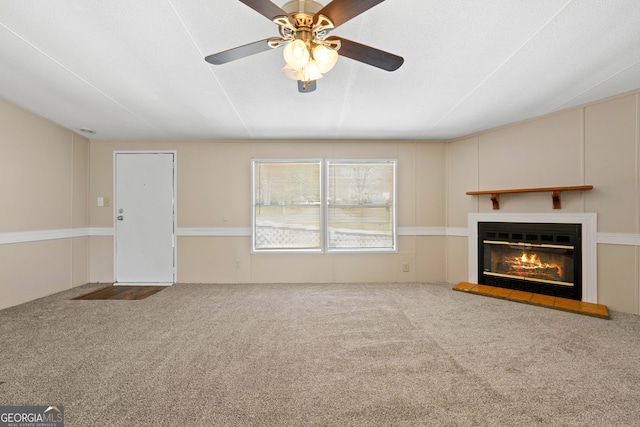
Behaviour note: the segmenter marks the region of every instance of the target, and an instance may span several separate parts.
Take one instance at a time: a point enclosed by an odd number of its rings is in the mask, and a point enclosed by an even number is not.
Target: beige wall
[[[298,159],[303,158],[398,158],[398,179],[399,227],[442,227],[444,219],[444,164],[445,144],[441,142],[386,141],[382,142],[318,141],[231,141],[92,141],[90,145],[90,206],[91,228],[113,228],[113,207],[96,207],[97,196],[113,199],[113,152],[123,150],[175,150],[177,177],[177,228],[251,228],[251,177],[250,164],[252,158]],[[424,236],[408,235],[398,237],[398,254],[251,254],[250,236],[179,236],[177,242],[177,277],[179,282],[218,283],[242,282],[381,282],[444,281],[444,236]],[[91,236],[91,281],[108,282],[113,281],[113,238],[109,236]],[[410,263],[410,272],[402,272],[403,263]]]
[[[113,151],[118,150],[175,150],[177,154],[177,211],[179,228],[250,228],[250,158],[397,158],[399,163],[399,228],[407,232],[400,236],[398,254],[251,255],[249,236],[180,236],[177,243],[178,275],[179,282],[293,282],[446,281],[453,284],[468,279],[467,240],[464,236],[469,212],[492,212],[488,196],[467,196],[465,191],[476,190],[592,184],[595,190],[562,194],[562,212],[594,212],[598,214],[598,301],[615,310],[640,314],[640,157],[640,93],[636,92],[448,142],[408,141],[289,141],[91,141],[5,102],[0,102],[0,193],[3,208],[0,212],[0,236],[62,230],[63,237],[0,245],[0,309],[88,282],[111,282],[114,276],[113,247]],[[500,212],[553,212],[549,193],[502,195]],[[110,203],[105,207],[97,207],[96,197],[106,197]],[[71,230],[86,230],[77,237],[64,237]],[[411,264],[409,273],[401,271],[404,262]]]
[[[74,237],[72,230],[88,227],[87,193],[88,189],[88,161],[89,147],[88,140],[4,101],[0,101],[0,201],[0,234],[16,233],[24,237],[24,232],[34,234],[36,240],[19,243],[0,244],[0,309],[28,301],[88,282],[88,238],[83,231],[81,237]],[[61,238],[38,240],[38,232],[58,230]]]
[[[638,203],[640,199],[639,176],[640,128],[640,92],[625,95],[528,121],[485,132],[450,142],[446,144],[447,180],[447,227],[466,227],[467,215],[471,212],[492,212],[492,206],[488,195],[467,196],[466,191],[580,185],[594,185],[594,190],[582,192],[565,192],[561,194],[562,212],[595,212],[598,216],[598,235],[616,233],[619,240],[636,240],[640,231]],[[599,243],[598,248],[598,301],[614,310],[640,314],[640,287],[639,283],[640,259],[637,245]],[[500,212],[553,212],[550,193],[526,193],[500,196]],[[453,283],[467,279],[467,237],[448,236],[447,241],[447,281]]]

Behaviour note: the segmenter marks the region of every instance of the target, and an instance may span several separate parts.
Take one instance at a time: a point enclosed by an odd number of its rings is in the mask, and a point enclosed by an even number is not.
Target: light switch
[[[98,197],[97,200],[97,206],[99,207],[103,207],[104,205],[104,197]]]

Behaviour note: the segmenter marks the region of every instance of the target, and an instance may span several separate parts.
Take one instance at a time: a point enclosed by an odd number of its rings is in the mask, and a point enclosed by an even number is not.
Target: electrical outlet
[[[403,263],[402,267],[402,271],[405,272],[409,272],[410,270],[410,264],[408,262],[404,262],[406,263]]]

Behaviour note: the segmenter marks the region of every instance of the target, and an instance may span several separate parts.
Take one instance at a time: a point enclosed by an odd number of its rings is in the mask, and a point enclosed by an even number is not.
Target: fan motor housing
[[[290,15],[295,15],[300,13],[309,15],[313,16],[314,15],[323,8],[323,5],[315,1],[311,0],[292,0],[285,3],[281,8]]]

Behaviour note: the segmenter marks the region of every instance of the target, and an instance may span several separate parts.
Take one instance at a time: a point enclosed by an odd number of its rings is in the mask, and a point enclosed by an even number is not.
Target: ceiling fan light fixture
[[[302,80],[308,82],[317,80],[323,77],[315,60],[311,59],[302,69]]]
[[[339,55],[337,51],[321,44],[317,44],[313,49],[313,58],[317,64],[318,69],[320,73],[327,73],[334,67],[337,62]]]
[[[285,4],[281,7],[271,0],[239,0],[244,4],[250,7],[277,25],[281,37],[264,39],[206,56],[205,61],[214,65],[220,65],[275,48],[284,47],[283,54],[286,65],[282,70],[286,77],[297,80],[299,92],[313,92],[316,88],[316,81],[335,66],[339,55],[388,71],[395,71],[405,62],[402,57],[356,42],[339,37],[329,36],[330,31],[377,5],[385,0],[279,0]]]
[[[283,53],[284,58],[286,62],[290,67],[295,68],[301,68],[307,64],[309,60],[310,55],[307,46],[305,42],[299,39],[295,39],[285,46]]]
[[[283,67],[282,72],[285,76],[286,77],[293,80],[303,80],[303,76],[301,70],[301,69],[291,67],[291,66],[287,64]]]

